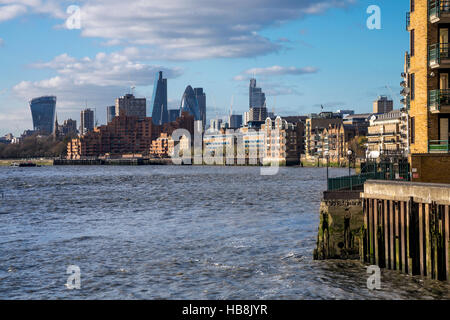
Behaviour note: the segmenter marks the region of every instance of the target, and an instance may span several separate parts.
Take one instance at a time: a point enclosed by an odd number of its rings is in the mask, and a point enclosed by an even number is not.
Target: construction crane
[[[233,110],[234,100],[234,96],[233,94],[231,99],[230,114],[230,118],[233,114]]]
[[[384,86],[391,92],[391,96],[394,97],[394,93],[390,86],[388,85]],[[399,102],[401,100],[400,98],[396,93],[395,96]]]

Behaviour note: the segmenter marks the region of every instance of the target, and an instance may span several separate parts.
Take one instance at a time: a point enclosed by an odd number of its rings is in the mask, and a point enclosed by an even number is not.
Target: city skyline
[[[235,96],[234,111],[239,114],[248,110],[248,80],[255,75],[267,96],[267,109],[282,115],[306,114],[318,111],[321,104],[330,109],[352,109],[362,113],[371,109],[371,105],[378,95],[387,95],[393,98],[395,107],[398,108],[399,74],[402,69],[403,53],[408,48],[405,28],[397,23],[408,9],[408,0],[393,3],[386,1],[341,1],[325,6],[315,6],[312,1],[297,2],[287,1],[284,5],[292,11],[288,15],[273,9],[267,0],[260,4],[262,10],[273,15],[273,20],[269,23],[256,16],[257,23],[251,27],[242,16],[231,20],[241,24],[245,30],[229,31],[230,24],[219,20],[212,28],[213,38],[207,38],[207,51],[193,31],[183,59],[179,50],[169,57],[170,44],[176,40],[176,36],[169,34],[155,44],[148,44],[138,35],[134,37],[125,32],[120,34],[121,39],[109,39],[109,34],[94,34],[89,12],[81,30],[68,30],[61,26],[66,20],[65,7],[59,6],[56,15],[36,14],[36,8],[29,7],[26,14],[9,17],[0,14],[0,22],[8,32],[1,34],[0,57],[4,57],[2,67],[9,76],[0,79],[0,125],[4,131],[18,134],[32,126],[25,101],[33,97],[50,94],[58,97],[58,113],[61,119],[75,118],[88,101],[88,107],[97,109],[102,124],[106,118],[106,106],[111,105],[115,98],[129,92],[131,87],[136,86],[136,96],[151,99],[155,76],[161,69],[170,83],[168,89],[168,109],[179,108],[184,90],[189,83],[193,88],[202,87],[208,94],[208,119],[229,114],[231,96]],[[365,26],[368,16],[366,9],[371,4],[379,5],[382,13],[382,30],[370,30]],[[227,43],[220,30],[248,39]],[[26,56],[18,54],[26,44],[35,54]],[[201,31],[200,23],[205,22],[204,14],[200,11],[201,20],[194,25]],[[349,75],[345,70],[352,67],[362,70]],[[105,30],[115,30],[115,25],[108,23]],[[82,13],[90,8],[81,2]],[[38,40],[31,42],[29,33]],[[145,12],[151,10],[147,6],[141,10]],[[348,44],[341,47],[338,42]],[[119,4],[110,2],[113,7]],[[29,32],[31,25],[36,27]],[[353,36],[355,41],[347,40]]]

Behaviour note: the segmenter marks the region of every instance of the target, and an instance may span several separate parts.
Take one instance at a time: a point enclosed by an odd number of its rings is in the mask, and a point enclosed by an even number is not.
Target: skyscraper
[[[34,130],[44,135],[49,135],[53,133],[55,120],[56,104],[57,98],[54,96],[44,96],[38,98],[32,99],[29,104],[32,113],[33,123]]]
[[[163,79],[163,73],[161,70],[158,77],[155,80],[153,95],[152,100],[152,120],[155,125],[162,125],[169,122],[168,106],[167,97],[167,79]]]
[[[389,100],[386,96],[380,96],[373,104],[373,112],[377,114],[388,113],[392,111],[393,111],[393,100]]]
[[[256,87],[256,79],[251,79],[249,89],[249,100],[250,110],[249,121],[265,121],[267,117],[266,98],[264,93],[261,88]]]
[[[234,129],[240,128],[242,126],[243,120],[243,116],[241,115],[230,115],[229,120],[229,128]]]
[[[192,87],[188,86],[185,91],[182,98],[180,110],[180,114],[183,112],[187,112],[191,115],[194,116],[194,121],[202,120],[199,106],[195,93]]]
[[[178,109],[170,109],[172,110],[168,110],[169,114],[169,122],[173,122],[177,120],[180,116],[180,110]]]
[[[94,127],[94,111],[90,109],[86,109],[81,111],[81,124],[80,131],[81,135],[84,135],[89,132],[93,131]]]
[[[114,119],[116,115],[115,106],[108,106],[107,109],[107,123],[109,123]]]
[[[141,118],[146,118],[146,98],[137,98],[132,94],[128,94],[124,96],[116,99],[115,110],[115,115],[118,116],[123,113],[127,116],[135,116]]]
[[[203,127],[203,129],[205,129],[206,123],[206,95],[203,90],[203,88],[195,88],[194,90],[195,96],[196,96],[200,111],[200,116],[202,121]]]
[[[249,93],[249,105],[250,109],[253,108],[261,108],[265,107],[266,100],[265,93],[261,91],[263,90],[260,88],[256,87],[256,79],[252,79],[250,80]]]

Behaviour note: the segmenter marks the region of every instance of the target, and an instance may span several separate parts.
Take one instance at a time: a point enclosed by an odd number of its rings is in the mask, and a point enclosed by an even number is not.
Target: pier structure
[[[450,231],[450,184],[417,183],[385,181],[367,181],[364,186],[364,191],[361,196],[363,206],[364,222],[361,239],[361,260],[366,263],[393,270],[397,270],[411,275],[418,275],[434,279],[450,281],[449,271],[450,267],[449,253]]]

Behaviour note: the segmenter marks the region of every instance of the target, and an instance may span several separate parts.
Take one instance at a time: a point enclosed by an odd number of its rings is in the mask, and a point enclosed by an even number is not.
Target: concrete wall
[[[314,259],[318,260],[333,259],[359,259],[360,255],[360,237],[363,224],[363,218],[362,203],[358,193],[345,192],[341,193],[337,192],[325,193],[320,209],[320,221],[317,242],[317,247],[314,252]]]

